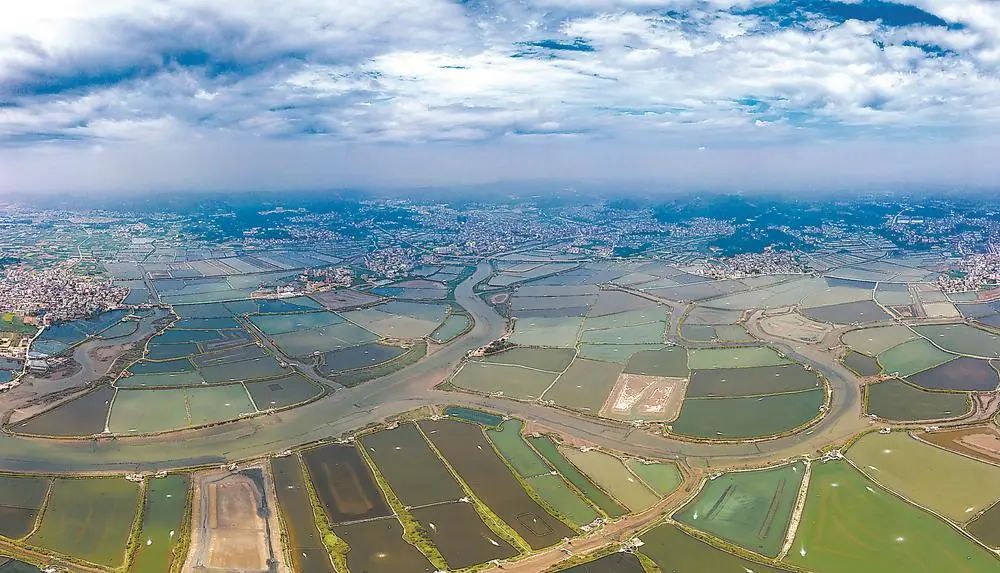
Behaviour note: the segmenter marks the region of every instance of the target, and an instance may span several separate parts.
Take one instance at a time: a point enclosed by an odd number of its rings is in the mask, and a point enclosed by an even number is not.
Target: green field
[[[561,452],[565,458],[587,475],[592,481],[618,500],[632,512],[639,512],[649,508],[657,502],[659,497],[628,470],[621,460],[609,454],[596,450],[590,450],[586,452],[572,448],[562,448]]]
[[[847,452],[847,457],[875,481],[913,501],[959,523],[967,521],[1000,500],[1000,467],[984,463],[916,440],[903,431],[890,434],[871,433],[854,443]]]
[[[550,471],[550,467],[541,458],[524,440],[520,434],[523,423],[519,420],[511,419],[503,422],[499,430],[490,429],[486,431],[488,437],[506,460],[521,477],[528,477],[546,474]]]
[[[0,332],[10,332],[28,336],[33,336],[37,330],[37,327],[23,323],[23,320],[12,312],[0,313]]]
[[[19,539],[31,533],[50,486],[51,480],[47,478],[26,476],[0,475],[0,536],[12,539]]]
[[[890,349],[878,356],[878,361],[885,373],[901,377],[906,377],[939,365],[954,359],[956,356],[943,351],[923,339],[916,339]]]
[[[574,491],[560,475],[544,474],[524,479],[529,487],[534,490],[537,495],[560,516],[573,525],[577,527],[591,523],[599,517],[597,511]]]
[[[918,336],[905,326],[895,325],[860,329],[845,333],[842,337],[842,341],[853,349],[863,354],[874,357],[896,346],[914,339]]]
[[[551,388],[543,396],[545,400],[552,400],[557,404],[575,410],[595,414],[599,411],[609,395],[617,380],[622,368],[620,364],[583,359],[577,358],[568,370],[559,377]]]
[[[548,437],[528,438],[529,443],[570,483],[588,499],[592,502],[607,515],[613,518],[623,516],[628,512],[624,507],[597,486],[562,455],[554,442]]]
[[[781,549],[804,474],[805,466],[802,462],[771,469],[728,473],[706,482],[698,496],[678,512],[675,517],[678,521],[749,550],[772,558],[777,557]]]
[[[129,573],[168,573],[176,562],[184,559],[186,548],[182,542],[181,532],[187,516],[186,511],[191,478],[185,474],[174,474],[163,478],[151,479],[147,484],[146,498],[138,544],[129,566]]]
[[[108,567],[117,567],[124,563],[127,543],[139,504],[139,486],[119,477],[109,478],[61,478],[55,480],[39,529],[28,539],[28,543],[63,554]]]
[[[682,483],[683,478],[676,464],[672,463],[645,463],[635,458],[626,460],[626,466],[652,490],[662,497],[674,491]]]
[[[756,397],[686,399],[683,403],[680,414],[671,427],[672,432],[685,436],[708,439],[746,439],[770,436],[791,430],[808,422],[819,415],[819,407],[824,403],[825,393],[821,388],[802,392]]]
[[[1000,335],[965,324],[950,324],[948,325],[927,325],[914,327],[916,331],[937,345],[944,349],[955,353],[991,359],[1000,357]]]
[[[211,424],[239,418],[241,414],[257,412],[242,384],[181,389],[147,390],[118,390],[112,408],[109,425],[112,432],[122,434],[136,434],[160,432]]]
[[[868,412],[888,420],[904,422],[955,418],[970,412],[971,402],[967,394],[950,392],[931,392],[920,389],[899,380],[893,379],[866,386]]]
[[[854,573],[864,571],[884,573],[983,573],[999,570],[1000,560],[934,516],[898,498],[864,477],[845,461],[814,464],[804,513],[787,559],[789,563],[820,573]]]
[[[532,318],[518,319],[515,323],[515,330],[510,339],[512,343],[524,346],[557,347],[571,348],[575,346],[579,330],[583,321],[582,318]]]
[[[496,364],[518,365],[528,368],[553,372],[560,372],[566,369],[573,360],[575,353],[572,349],[546,348],[513,348],[499,353],[473,359],[472,361]]]
[[[506,396],[519,399],[538,399],[557,377],[556,373],[530,369],[520,366],[474,362],[467,362],[452,378],[451,383],[458,387],[483,393],[502,392]]]
[[[503,422],[500,430],[486,430],[487,435],[504,458],[521,478],[525,480],[540,498],[559,514],[575,526],[580,526],[591,522],[598,517],[597,512],[586,502],[558,475],[552,475],[552,469],[535,450],[530,447],[520,434],[523,423],[519,420],[512,419]]]
[[[625,373],[670,377],[688,377],[688,357],[686,348],[674,346],[656,350],[641,351],[631,356],[626,365]]]
[[[722,368],[738,368],[772,366],[777,366],[792,363],[788,359],[781,356],[774,350],[768,347],[758,346],[750,346],[746,347],[722,348],[690,349],[688,355],[688,365],[691,370]]]
[[[746,560],[701,541],[689,535],[676,526],[668,523],[664,523],[641,535],[642,546],[639,551],[653,560],[662,572],[679,573],[776,573],[783,570]]]

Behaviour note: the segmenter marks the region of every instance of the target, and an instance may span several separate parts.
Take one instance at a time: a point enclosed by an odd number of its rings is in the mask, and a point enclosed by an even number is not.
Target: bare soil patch
[[[222,470],[203,473],[196,476],[194,490],[194,501],[192,513],[192,544],[183,571],[203,573],[237,571],[248,572],[285,571],[275,560],[279,552],[276,537],[278,530],[273,509],[273,498],[267,491],[271,489],[269,479],[262,468],[256,467],[233,473]]]
[[[918,438],[931,443],[987,462],[1000,463],[1000,430],[991,425],[945,431],[919,433]]]
[[[651,376],[646,375],[621,373],[616,383],[600,411],[601,415],[622,419],[634,419],[664,421],[673,421],[679,413],[688,383],[688,378]]]
[[[772,316],[767,316],[761,319],[759,323],[762,330],[768,334],[777,337],[810,344],[816,344],[822,341],[827,334],[833,330],[832,325],[812,320],[797,313],[789,313]]]
[[[505,293],[501,293],[495,294],[490,297],[490,303],[496,305],[503,304],[507,303],[510,297],[509,293],[503,292]]]

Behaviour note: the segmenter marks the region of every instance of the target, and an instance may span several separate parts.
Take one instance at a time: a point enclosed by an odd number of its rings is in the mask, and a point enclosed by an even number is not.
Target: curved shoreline
[[[68,441],[0,435],[0,471],[54,473],[118,473],[130,471],[155,471],[234,462],[269,455],[308,442],[341,435],[419,406],[451,404],[485,408],[522,419],[557,432],[574,435],[603,447],[659,459],[687,458],[693,465],[708,467],[758,466],[817,451],[843,442],[871,426],[860,415],[861,392],[852,374],[843,366],[822,361],[817,350],[768,339],[770,343],[797,361],[812,365],[826,378],[831,388],[830,409],[820,420],[802,432],[765,441],[727,444],[692,442],[644,432],[616,422],[588,417],[539,405],[442,391],[433,388],[448,376],[467,351],[486,344],[505,332],[506,322],[474,292],[473,286],[493,273],[488,259],[478,263],[476,271],[456,287],[455,298],[472,316],[475,323],[467,335],[404,370],[353,388],[337,389],[334,393],[298,408],[201,429],[187,430],[149,437],[126,437]]]

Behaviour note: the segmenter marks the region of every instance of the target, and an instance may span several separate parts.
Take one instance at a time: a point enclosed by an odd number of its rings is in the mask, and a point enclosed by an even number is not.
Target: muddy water
[[[550,515],[528,495],[511,473],[478,426],[451,420],[422,420],[418,424],[434,445],[446,458],[459,475],[478,497],[525,540],[534,550],[556,544],[564,537],[572,537],[576,534],[567,526]]]
[[[495,534],[485,525],[471,503],[456,502],[442,504],[411,510],[413,517],[418,520],[451,569],[459,569],[497,559],[506,559],[517,555],[518,551]]]
[[[80,397],[60,405],[53,409],[13,426],[15,432],[35,435],[58,436],[87,436],[104,432],[109,403],[116,391],[109,384]]]
[[[290,570],[301,573],[333,573],[334,569],[316,524],[298,456],[283,457],[271,460],[271,469],[274,481],[278,504],[284,528],[287,553],[291,556]]]
[[[383,497],[366,462],[353,445],[329,444],[304,451],[302,455],[318,496],[331,521],[336,524],[391,515],[391,511]]]
[[[334,532],[351,547],[346,557],[348,569],[353,573],[418,573],[434,571],[434,568],[424,555],[402,538],[403,530],[397,519],[391,517],[334,527]]]
[[[391,430],[386,430],[365,436],[359,441],[374,462],[392,490],[404,505],[415,507],[435,503],[457,500],[465,495],[464,491],[413,424],[409,422]]]

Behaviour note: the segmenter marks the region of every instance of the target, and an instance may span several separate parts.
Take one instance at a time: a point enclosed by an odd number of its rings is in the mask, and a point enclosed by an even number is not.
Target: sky
[[[661,189],[796,190],[885,187],[993,188],[1000,179],[1000,0],[799,0],[247,0],[210,2],[185,0],[13,0],[5,3],[0,24],[0,193],[134,191],[408,188],[492,183],[591,184],[623,191],[633,184]]]

